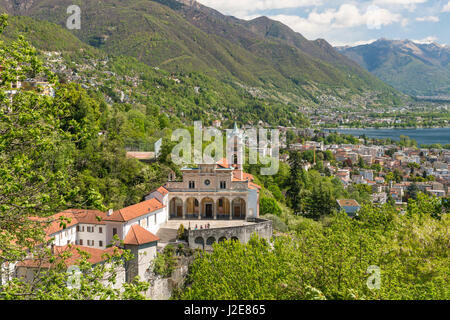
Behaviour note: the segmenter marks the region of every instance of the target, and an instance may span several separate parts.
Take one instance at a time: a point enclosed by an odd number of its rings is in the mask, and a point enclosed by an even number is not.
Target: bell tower
[[[235,122],[233,130],[227,132],[227,154],[229,158],[228,160],[232,167],[234,167],[236,177],[241,180],[243,179],[243,157],[244,153],[243,142],[243,135],[241,131],[237,126],[236,122]]]

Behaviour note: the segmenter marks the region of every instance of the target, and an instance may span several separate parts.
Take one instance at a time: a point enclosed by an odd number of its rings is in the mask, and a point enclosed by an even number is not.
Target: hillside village
[[[195,71],[165,71],[130,56],[113,56],[87,45],[72,51],[40,51],[45,71],[36,60],[25,60],[36,53],[26,48],[12,49],[0,65],[2,88],[0,162],[0,298],[13,299],[63,298],[68,299],[235,299],[421,299],[446,297],[448,268],[448,209],[450,189],[450,145],[417,146],[417,142],[402,135],[399,140],[361,138],[330,131],[334,127],[361,127],[449,126],[448,104],[405,103],[389,88],[374,78],[366,91],[352,86],[334,89],[339,77],[320,88],[312,81],[294,81],[299,96],[292,92],[243,84],[236,77],[225,80]],[[178,128],[190,133],[192,120],[222,130],[227,127],[234,145],[226,158],[180,163],[174,161],[174,133]],[[280,134],[279,150],[272,140],[263,144],[255,136],[244,140],[241,129],[277,129]],[[383,270],[383,289],[375,292],[367,279],[368,270],[374,266]],[[262,173],[264,158],[277,162],[278,171],[271,174]],[[208,146],[203,135],[199,140],[194,133],[194,155]],[[260,154],[257,163],[247,163],[247,150]],[[75,287],[77,278],[85,281],[82,289]],[[0,29],[5,28],[6,17],[0,16]],[[2,49],[9,48],[7,42],[0,41]],[[48,70],[59,76],[55,82]],[[271,140],[279,134],[269,131]],[[181,149],[183,156],[192,149]]]
[[[399,206],[405,206],[412,192],[426,192],[439,197],[445,197],[449,194],[450,180],[450,151],[438,149],[424,149],[401,147],[394,145],[382,145],[342,144],[326,145],[313,141],[308,141],[303,144],[291,144],[289,148],[303,152],[308,150],[321,151],[331,151],[338,165],[333,166],[329,161],[324,161],[323,165],[331,174],[337,176],[346,187],[352,184],[363,184],[369,186],[372,191],[372,202],[384,205],[389,199]],[[312,168],[313,163],[306,163],[304,169]]]
[[[317,105],[312,105],[308,103],[299,104],[298,110],[310,121],[311,126],[323,128],[346,127],[442,127],[447,126],[450,120],[449,116],[450,104],[443,102],[439,103],[429,102],[409,102],[402,105],[388,107],[379,105],[376,99],[376,93],[367,92],[362,96],[351,102],[347,102],[340,97],[332,94],[328,95],[323,94],[316,97]],[[74,61],[68,63],[65,53],[57,51],[43,51],[42,53],[45,64],[51,71],[57,74],[66,82],[80,83],[84,89],[102,90],[107,103],[138,103],[148,95],[144,81],[138,73],[119,74],[110,70],[114,64],[110,57],[95,58],[79,57]],[[157,66],[152,69],[157,76],[174,86],[183,85],[185,76],[180,75],[164,74]],[[260,88],[253,88],[237,83],[241,87],[253,96],[262,99],[269,99],[271,94]],[[194,94],[199,94],[203,90],[201,86],[192,85],[190,89]],[[230,120],[222,117],[220,113],[211,113],[211,119]],[[154,90],[162,89],[163,84],[154,84]],[[261,125],[268,126],[266,122],[262,121]],[[79,55],[84,56],[82,48]]]
[[[68,209],[47,218],[37,218],[45,227],[48,243],[54,253],[72,252],[72,258],[65,262],[69,266],[76,263],[79,249],[90,254],[89,262],[95,265],[105,261],[104,253],[112,253],[114,248],[130,250],[136,257],[119,269],[117,287],[137,276],[147,281],[154,281],[156,276],[152,270],[152,263],[158,252],[162,253],[168,244],[182,245],[193,250],[212,250],[212,244],[218,241],[233,239],[245,242],[249,240],[250,235],[256,233],[265,238],[272,237],[272,223],[259,217],[259,186],[252,182],[253,176],[244,172],[238,165],[231,165],[224,159],[215,165],[202,165],[197,168],[182,168],[183,178],[179,179],[171,173],[166,184],[149,193],[142,202],[119,210],[102,211],[82,209]],[[303,169],[308,170],[314,167],[316,154],[327,151],[333,153],[334,161],[323,161],[323,165],[328,174],[337,177],[345,187],[361,184],[371,189],[371,202],[381,205],[392,201],[402,212],[409,197],[420,191],[442,198],[448,196],[450,183],[449,163],[450,150],[408,148],[391,145],[335,144],[326,145],[322,142],[307,141],[303,143],[282,144],[285,150],[314,153],[313,163],[305,161]],[[2,264],[1,280],[3,284],[14,277],[22,277],[32,282],[36,268],[50,268],[52,264],[30,256],[22,262]],[[350,218],[355,217],[363,205],[352,199],[337,199],[338,208],[346,212]],[[154,298],[169,298],[170,292],[161,296],[149,289],[148,296]],[[285,152],[281,157],[281,161],[289,161]],[[61,219],[68,221],[66,225],[61,226]]]

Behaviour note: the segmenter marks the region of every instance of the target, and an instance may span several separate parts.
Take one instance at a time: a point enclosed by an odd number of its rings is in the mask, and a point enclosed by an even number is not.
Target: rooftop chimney
[[[109,209],[107,213],[107,216],[111,216],[113,212],[113,209]]]

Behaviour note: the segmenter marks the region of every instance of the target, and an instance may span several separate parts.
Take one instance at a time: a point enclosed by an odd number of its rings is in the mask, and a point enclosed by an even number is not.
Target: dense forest
[[[289,231],[277,235],[271,243],[256,237],[246,245],[236,242],[227,242],[215,245],[212,253],[199,254],[193,265],[186,287],[178,296],[182,299],[301,299],[343,299],[347,300],[364,299],[448,299],[450,295],[448,283],[450,271],[448,260],[449,239],[448,235],[449,223],[448,215],[443,215],[442,206],[436,199],[423,195],[417,200],[410,200],[406,214],[401,215],[391,206],[378,207],[367,205],[362,208],[357,219],[349,219],[345,213],[335,213],[320,221],[299,217],[290,217]]]

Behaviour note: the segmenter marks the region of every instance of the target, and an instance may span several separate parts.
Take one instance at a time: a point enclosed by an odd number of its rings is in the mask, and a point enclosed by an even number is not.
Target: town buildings
[[[398,206],[406,205],[408,198],[415,189],[441,198],[449,196],[450,178],[450,150],[442,149],[431,149],[404,147],[400,147],[396,145],[377,145],[363,144],[363,140],[358,144],[325,144],[317,142],[313,143],[307,141],[303,143],[291,143],[289,149],[304,152],[310,150],[331,152],[334,157],[333,161],[322,161],[323,165],[331,175],[339,179],[346,188],[355,185],[363,184],[371,187],[372,192],[371,197],[372,202],[376,204],[383,204],[390,201]],[[281,161],[287,161],[288,157],[282,153],[280,157]],[[315,163],[307,163],[303,165],[304,169],[311,167]],[[309,139],[320,138],[321,136],[315,133]]]

